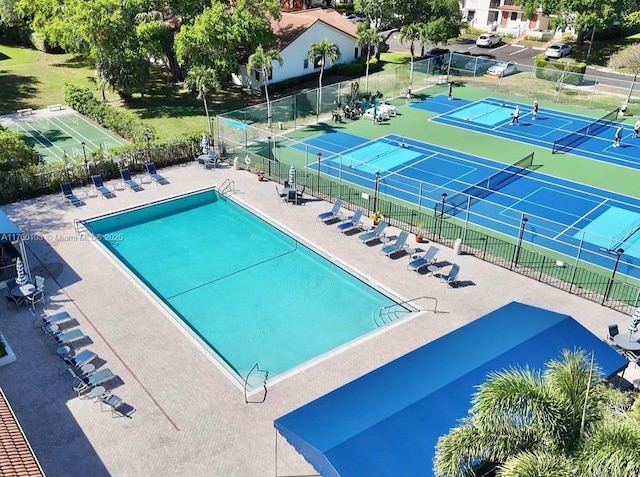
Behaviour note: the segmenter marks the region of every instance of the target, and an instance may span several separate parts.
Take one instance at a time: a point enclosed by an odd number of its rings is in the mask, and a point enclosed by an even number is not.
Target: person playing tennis
[[[633,135],[632,136],[634,139],[638,137],[638,135],[640,132],[640,118],[639,118],[634,125]]]
[[[619,147],[621,142],[623,130],[623,125],[620,125],[616,130],[615,132],[614,139],[613,147]]]
[[[536,120],[537,115],[539,107],[537,100],[536,102],[535,100],[533,104],[532,115],[532,120]]]
[[[519,120],[520,110],[519,105],[516,105],[514,112],[512,114],[512,119],[511,124],[514,125],[519,125]]]

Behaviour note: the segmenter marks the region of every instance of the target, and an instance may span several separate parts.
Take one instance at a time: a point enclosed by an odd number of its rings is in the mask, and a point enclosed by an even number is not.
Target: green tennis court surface
[[[46,161],[62,160],[66,157],[83,156],[83,145],[87,153],[101,149],[106,151],[110,148],[125,145],[125,141],[114,134],[95,124],[76,112],[53,115],[43,115],[36,112],[33,116],[5,121],[2,124],[11,130],[20,134],[25,142],[34,148],[39,155]]]

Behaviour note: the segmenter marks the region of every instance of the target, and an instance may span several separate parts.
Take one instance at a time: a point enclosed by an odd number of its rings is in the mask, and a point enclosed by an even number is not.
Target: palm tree
[[[434,474],[439,477],[465,477],[474,475],[474,468],[483,463],[496,464],[498,477],[552,476],[563,477],[621,477],[640,474],[640,419],[628,419],[626,415],[631,405],[621,391],[607,387],[602,380],[599,371],[583,351],[570,352],[564,349],[561,360],[550,361],[543,372],[535,372],[529,369],[514,369],[490,374],[487,381],[480,386],[473,399],[470,413],[461,423],[438,441],[434,463]]]
[[[272,116],[271,107],[268,90],[268,80],[273,68],[273,62],[277,61],[281,67],[283,63],[283,60],[278,51],[272,49],[265,52],[262,45],[258,45],[254,53],[248,58],[247,69],[247,74],[252,70],[256,70],[260,71],[262,78],[266,97],[268,126],[270,129],[272,124]]]
[[[375,28],[357,28],[358,41],[357,44],[362,50],[366,50],[367,54],[366,60],[365,91],[368,91],[368,83],[371,52],[373,47],[377,47],[382,40],[382,37]]]
[[[403,26],[400,30],[399,38],[401,42],[410,41],[410,52],[411,56],[410,61],[410,74],[409,85],[412,86],[414,63],[414,58],[415,54],[414,47],[414,42],[419,41],[423,34],[424,29],[424,25],[419,23],[413,23]]]
[[[213,135],[212,127],[206,97],[207,93],[214,91],[219,87],[219,82],[215,71],[213,68],[205,66],[194,66],[189,70],[186,78],[184,84],[187,89],[192,92],[197,92],[197,99],[202,99],[204,104],[205,112],[207,117],[209,136]]]
[[[317,100],[317,113],[319,116],[322,103],[321,95],[322,97],[322,80],[326,61],[329,60],[332,64],[341,58],[341,52],[338,44],[336,43],[329,42],[327,38],[323,38],[320,42],[316,42],[311,44],[308,50],[308,59],[315,64],[317,60],[320,66],[319,85]]]

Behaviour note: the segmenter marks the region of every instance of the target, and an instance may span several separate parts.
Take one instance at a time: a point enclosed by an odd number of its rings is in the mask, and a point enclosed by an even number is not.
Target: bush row
[[[565,61],[560,61],[548,59],[542,54],[535,57],[534,64],[534,71],[537,78],[546,80],[559,82],[574,85],[580,85],[586,70],[586,64],[577,62],[569,63]]]
[[[145,142],[148,136],[154,137],[154,131],[133,115],[128,113],[117,110],[106,103],[100,102],[94,97],[93,93],[89,88],[70,84],[65,84],[63,88],[64,101],[69,106],[80,113],[92,119],[104,127],[114,132],[127,140],[138,143]]]

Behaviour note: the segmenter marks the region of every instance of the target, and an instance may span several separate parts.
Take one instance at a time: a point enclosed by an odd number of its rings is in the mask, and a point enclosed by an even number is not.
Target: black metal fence
[[[427,239],[453,248],[457,240],[461,240],[461,252],[512,271],[626,314],[631,314],[640,304],[640,287],[615,279],[615,273],[609,276],[581,267],[578,263],[571,265],[528,248],[519,240],[504,240],[480,231],[463,227],[456,219],[445,214],[437,203],[432,210],[407,206],[377,195],[374,191],[357,188],[316,173],[296,169],[296,186],[300,189],[304,186],[305,193],[331,202],[339,198],[343,201],[345,207],[354,210],[359,208],[370,213],[378,210],[384,215],[385,221],[391,225],[415,234],[421,232]],[[269,171],[270,179],[282,182],[289,178],[290,166],[252,154],[252,164],[261,163],[263,171]]]

